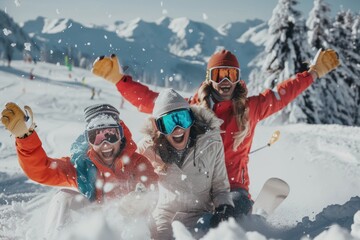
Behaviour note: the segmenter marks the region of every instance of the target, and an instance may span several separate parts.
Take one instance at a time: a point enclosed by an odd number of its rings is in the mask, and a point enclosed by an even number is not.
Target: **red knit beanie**
[[[222,50],[212,55],[208,63],[207,68],[208,69],[215,67],[224,66],[235,67],[239,68],[240,66],[238,61],[235,55],[233,55],[230,51],[226,50]]]

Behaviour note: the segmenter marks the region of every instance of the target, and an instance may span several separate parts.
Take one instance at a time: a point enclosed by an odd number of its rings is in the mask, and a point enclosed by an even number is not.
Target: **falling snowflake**
[[[28,51],[31,51],[31,43],[24,43],[24,49]]]
[[[141,176],[141,178],[140,178],[142,182],[146,182],[148,179],[148,177],[146,176]]]
[[[107,193],[113,190],[114,188],[114,184],[110,183],[106,183],[104,186],[104,188],[103,188],[105,193]]]
[[[56,169],[58,165],[57,162],[54,161],[53,163],[52,161],[49,167],[51,169]]]
[[[4,35],[7,36],[11,34],[13,32],[11,30],[4,28],[3,31]]]
[[[207,14],[205,13],[203,13],[202,16],[204,20],[207,20],[208,18]]]
[[[122,159],[122,160],[124,164],[128,164],[130,162],[130,158],[126,155],[127,156],[123,156]]]
[[[97,189],[101,189],[102,188],[104,184],[103,180],[98,179],[95,184],[95,186]]]

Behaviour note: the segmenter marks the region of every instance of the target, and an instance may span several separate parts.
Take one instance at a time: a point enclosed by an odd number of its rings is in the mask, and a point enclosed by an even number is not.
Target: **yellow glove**
[[[34,129],[35,125],[33,122],[33,116],[31,108],[29,106],[25,106],[24,109],[29,112],[32,119],[32,123],[29,129],[28,127],[27,127],[25,122],[26,122],[28,118],[25,114],[23,110],[17,105],[14,103],[10,102],[5,105],[5,109],[2,111],[1,116],[1,121],[5,127],[7,129],[15,136],[21,138],[25,137],[30,135]]]
[[[94,74],[103,78],[114,84],[116,84],[121,80],[123,76],[122,72],[121,67],[119,64],[118,59],[115,54],[112,54],[110,58],[102,56],[98,58],[94,61],[92,71]]]
[[[314,71],[317,73],[318,77],[319,78],[325,75],[326,74],[339,66],[339,62],[338,55],[334,50],[330,49],[324,51],[321,49],[319,49],[310,66],[310,70]]]

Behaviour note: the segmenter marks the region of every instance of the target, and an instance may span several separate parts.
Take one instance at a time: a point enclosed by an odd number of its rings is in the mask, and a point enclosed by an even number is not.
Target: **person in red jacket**
[[[234,54],[225,49],[214,54],[209,60],[205,79],[193,98],[189,99],[190,104],[198,104],[210,109],[214,112],[216,116],[224,121],[221,126],[222,136],[225,152],[225,159],[228,176],[235,206],[235,213],[239,216],[246,214],[252,209],[253,202],[249,193],[249,186],[250,182],[248,172],[249,153],[253,139],[255,127],[259,121],[282,109],[313,83],[314,79],[321,77],[338,66],[339,62],[336,52],[332,50],[320,50],[312,62],[309,71],[298,73],[295,77],[282,82],[276,86],[274,90],[268,89],[256,96],[248,97],[245,82],[241,79],[239,62]],[[92,72],[115,84],[121,95],[142,112],[151,113],[158,94],[140,83],[132,80],[131,76],[125,75],[121,72],[117,57],[113,54],[110,58],[101,56],[94,63]]]
[[[42,143],[34,129],[34,123],[29,129],[25,123],[26,117],[22,109],[14,103],[8,102],[1,114],[1,121],[4,125],[15,137],[17,153],[20,165],[27,176],[34,181],[46,185],[52,186],[69,187],[75,189],[62,189],[54,196],[49,208],[51,213],[48,217],[45,229],[47,237],[53,239],[58,234],[57,230],[67,223],[71,210],[77,210],[92,203],[102,203],[108,200],[118,199],[134,191],[136,187],[149,188],[153,184],[157,184],[158,176],[146,157],[135,152],[136,146],[131,137],[131,133],[119,116],[119,111],[109,104],[98,104],[90,106],[85,109],[86,130],[73,145],[71,157],[53,158],[49,157],[43,148]],[[32,118],[31,107],[25,106],[25,110],[29,112]],[[87,145],[83,144],[83,138],[87,139]]]

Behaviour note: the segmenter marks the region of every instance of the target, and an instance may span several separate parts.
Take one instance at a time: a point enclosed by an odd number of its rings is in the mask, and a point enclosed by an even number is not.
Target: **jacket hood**
[[[210,110],[200,106],[193,105],[192,104],[190,108],[193,113],[195,120],[193,127],[197,127],[206,129],[207,130],[216,130],[220,131],[220,127],[223,122],[224,121],[216,117],[214,113]],[[160,133],[156,128],[151,117],[146,120],[146,121],[141,131],[143,133],[149,137],[153,139],[157,139],[160,135]]]

